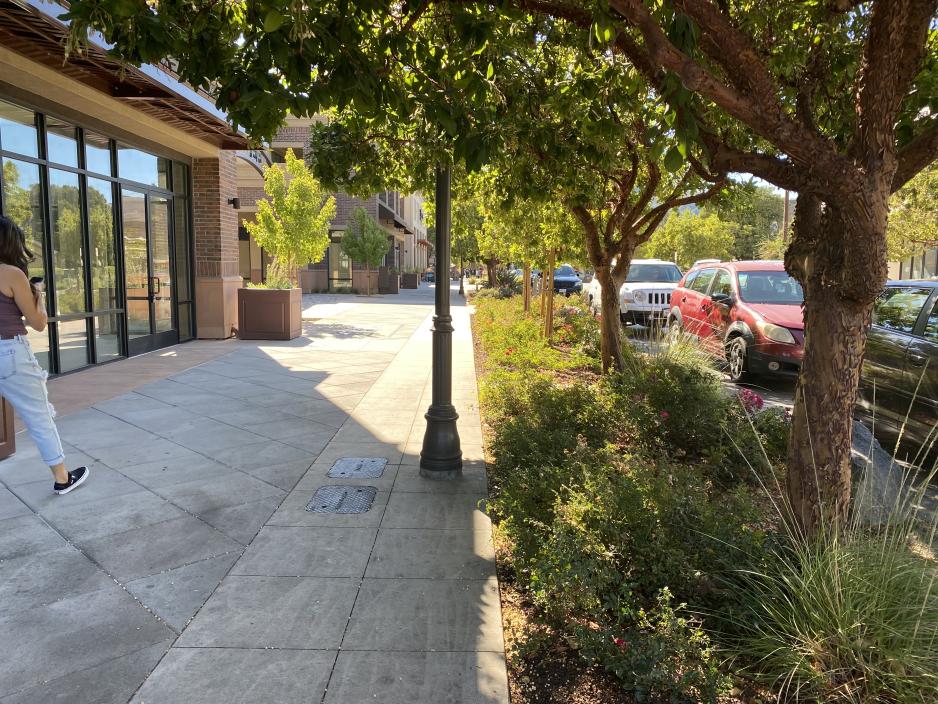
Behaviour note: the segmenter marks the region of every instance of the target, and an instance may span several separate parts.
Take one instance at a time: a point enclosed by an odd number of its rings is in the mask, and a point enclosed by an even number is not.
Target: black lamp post
[[[452,479],[461,474],[462,456],[457,426],[458,415],[452,403],[452,317],[450,313],[450,303],[451,197],[450,193],[451,173],[450,167],[438,166],[436,170],[436,210],[435,223],[436,245],[436,268],[435,313],[433,321],[432,374],[432,402],[425,416],[427,423],[420,460],[420,475],[426,478],[439,480]]]

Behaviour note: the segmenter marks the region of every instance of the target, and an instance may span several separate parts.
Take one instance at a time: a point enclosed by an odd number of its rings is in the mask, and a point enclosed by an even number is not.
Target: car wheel
[[[746,341],[743,337],[739,336],[732,339],[727,346],[726,350],[727,366],[727,372],[731,380],[736,383],[745,381],[749,377],[748,368],[748,349]]]
[[[675,344],[680,341],[683,334],[683,331],[680,322],[675,318],[672,317],[668,319],[666,340],[670,344]]]

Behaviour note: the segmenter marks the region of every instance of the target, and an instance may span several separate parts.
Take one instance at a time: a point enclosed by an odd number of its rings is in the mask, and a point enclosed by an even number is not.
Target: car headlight
[[[786,328],[762,321],[758,321],[757,326],[762,335],[771,340],[776,342],[790,344],[796,344],[796,341],[790,331]]]

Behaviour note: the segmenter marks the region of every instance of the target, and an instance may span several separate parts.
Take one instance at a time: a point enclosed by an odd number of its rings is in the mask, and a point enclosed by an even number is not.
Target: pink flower
[[[748,389],[740,389],[738,396],[740,401],[747,413],[752,414],[762,410],[764,406],[764,400],[760,395]]]
[[[629,647],[629,643],[622,638],[615,638],[614,643],[620,650],[624,652],[628,651]]]
[[[659,414],[661,418],[667,420],[669,417],[669,412],[663,410]]]

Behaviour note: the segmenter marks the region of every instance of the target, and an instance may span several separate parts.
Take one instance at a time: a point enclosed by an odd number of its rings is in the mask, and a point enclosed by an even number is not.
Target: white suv
[[[669,311],[671,294],[682,277],[682,271],[673,263],[665,260],[651,259],[637,259],[632,261],[625,281],[619,290],[620,318],[625,325],[630,323],[645,325],[652,321],[662,322],[666,318]],[[601,306],[601,287],[599,281],[594,277],[585,292],[592,310],[598,312]]]

